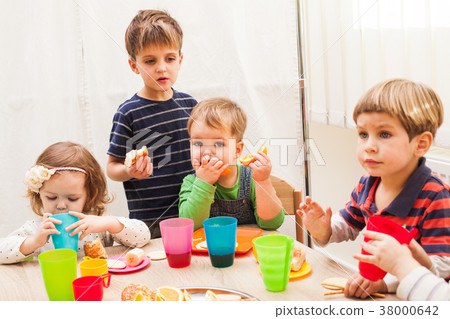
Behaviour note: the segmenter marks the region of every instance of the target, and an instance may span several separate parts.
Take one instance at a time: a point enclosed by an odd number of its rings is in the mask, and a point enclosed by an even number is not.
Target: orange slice
[[[166,301],[164,296],[158,292],[157,294],[156,292],[156,301]]]
[[[223,177],[223,175],[227,175],[231,173],[231,169],[230,168],[226,168],[221,174]]]
[[[241,158],[239,158],[239,162],[240,161],[242,165],[247,166],[249,166],[249,164],[254,162],[255,160],[254,156],[251,154],[249,155],[247,155]],[[267,155],[267,148],[268,147],[264,146],[258,151],[262,152]]]
[[[219,301],[219,299],[216,294],[212,291],[211,290],[207,290],[205,294],[205,300],[208,301]]]
[[[187,291],[188,290],[183,290],[184,301],[192,301],[192,299],[190,295]]]
[[[267,147],[265,146],[264,146],[258,151],[265,153],[263,154],[267,155]]]
[[[136,293],[132,300],[135,301],[150,301],[150,299],[145,296],[141,291],[140,291]]]
[[[241,158],[239,158],[239,162],[240,161],[242,165],[246,166],[250,166],[248,165],[256,160],[254,159],[253,155],[248,155],[246,156],[245,156]]]
[[[162,286],[157,289],[158,291],[157,298],[158,300],[158,296],[165,301],[183,301],[184,297],[183,292],[179,289],[175,287],[171,286]]]

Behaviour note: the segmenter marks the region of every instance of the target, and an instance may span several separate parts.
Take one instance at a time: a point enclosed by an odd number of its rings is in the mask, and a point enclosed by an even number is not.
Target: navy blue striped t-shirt
[[[190,157],[190,144],[187,129],[187,123],[191,110],[198,103],[190,95],[173,90],[174,93],[172,99],[165,101],[155,101],[144,99],[136,94],[130,99],[120,105],[113,119],[113,124],[110,136],[110,144],[107,154],[120,159],[125,159],[126,153],[133,149],[138,149],[146,145],[153,164],[153,174],[145,179],[132,179],[123,183],[127,199],[130,217],[143,220],[157,218],[161,216],[168,217],[178,216],[178,200],[180,188],[184,177],[193,173]]]

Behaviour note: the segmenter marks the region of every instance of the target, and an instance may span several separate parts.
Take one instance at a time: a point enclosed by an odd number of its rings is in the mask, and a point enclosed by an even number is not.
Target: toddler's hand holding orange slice
[[[249,155],[247,155],[241,158],[239,158],[239,162],[240,161],[242,165],[247,166],[248,166],[256,160],[252,154]],[[264,146],[258,151],[262,152],[267,155],[267,148],[268,147]]]

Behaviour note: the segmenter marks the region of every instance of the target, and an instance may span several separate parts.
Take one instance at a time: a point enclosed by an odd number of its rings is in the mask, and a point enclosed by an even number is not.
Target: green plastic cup
[[[294,244],[294,239],[291,237],[283,235],[267,235],[255,239],[254,243],[256,249],[261,272],[264,285],[268,291],[277,292],[285,290],[289,281],[289,275],[291,267],[291,263]]]
[[[77,277],[77,253],[71,249],[55,249],[40,254],[38,257],[48,297],[52,301],[75,301],[72,283]]]

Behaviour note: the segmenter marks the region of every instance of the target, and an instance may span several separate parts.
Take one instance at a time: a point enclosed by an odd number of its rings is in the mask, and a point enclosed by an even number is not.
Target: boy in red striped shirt
[[[329,243],[355,239],[367,223],[368,218],[373,215],[380,215],[403,225],[409,230],[417,228],[418,232],[414,239],[424,248],[431,260],[431,271],[443,278],[450,278],[450,196],[449,187],[438,177],[431,174],[431,170],[426,166],[424,156],[432,144],[436,131],[443,121],[443,108],[441,100],[432,89],[422,84],[402,79],[392,79],[377,84],[362,96],[354,109],[353,116],[359,136],[357,150],[358,160],[367,173],[361,178],[345,208],[333,216],[329,207],[324,211],[318,203],[307,196],[297,212],[302,218],[304,224],[311,234],[315,243],[321,246]],[[364,278],[357,272],[349,279],[344,290],[346,296],[366,298],[373,292],[395,292],[398,284],[394,276],[388,276],[381,280],[373,282]]]

